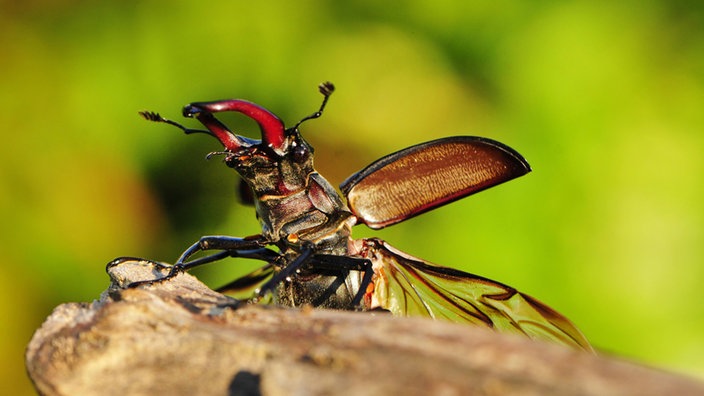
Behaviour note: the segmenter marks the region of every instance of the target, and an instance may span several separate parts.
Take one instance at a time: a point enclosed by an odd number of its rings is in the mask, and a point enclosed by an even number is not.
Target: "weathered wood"
[[[30,341],[26,355],[28,371],[38,391],[46,395],[258,395],[319,395],[328,394],[405,395],[683,395],[704,394],[704,383],[619,360],[471,327],[417,318],[395,318],[387,314],[280,308],[238,304],[233,300],[214,292],[189,275],[183,274],[167,282],[134,289],[123,289],[124,284],[151,277],[163,270],[148,262],[129,260],[109,268],[113,283],[97,302],[83,304],[71,303],[58,306]]]

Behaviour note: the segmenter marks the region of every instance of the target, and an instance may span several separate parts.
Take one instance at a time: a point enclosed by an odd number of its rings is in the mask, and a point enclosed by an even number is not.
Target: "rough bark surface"
[[[346,394],[391,395],[704,395],[704,384],[688,378],[614,359],[471,327],[417,318],[396,318],[386,314],[279,308],[241,304],[209,289],[190,275],[182,274],[167,282],[126,290],[123,286],[133,281],[151,278],[165,269],[148,262],[128,260],[108,269],[113,283],[94,303],[69,303],[57,307],[34,336],[27,349],[26,365],[37,390],[44,395],[309,395]]]

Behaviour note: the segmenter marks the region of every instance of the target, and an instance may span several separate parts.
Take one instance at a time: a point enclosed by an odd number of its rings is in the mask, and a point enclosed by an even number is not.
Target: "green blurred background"
[[[457,134],[481,135],[502,141],[525,155],[535,171],[527,176],[380,232],[358,229],[356,236],[378,235],[408,253],[507,283],[544,301],[573,320],[596,346],[604,352],[704,378],[704,307],[701,296],[704,274],[704,11],[701,2],[676,1],[568,2],[490,2],[444,1],[422,2],[243,1],[121,1],[105,2],[32,0],[0,3],[0,105],[3,111],[0,163],[1,266],[0,277],[0,388],[1,394],[32,394],[24,373],[23,351],[33,332],[58,303],[95,300],[108,284],[103,265],[117,256],[130,255],[172,262],[192,241],[205,234],[251,235],[259,231],[252,209],[239,205],[235,197],[236,176],[218,160],[204,161],[205,153],[220,149],[216,141],[203,136],[185,136],[172,127],[144,122],[135,113],[148,108],[180,121],[180,107],[187,102],[242,97],[266,106],[291,124],[318,108],[317,83],[329,79],[338,87],[323,118],[304,124],[303,133],[316,149],[318,170],[335,184],[382,155],[422,141]],[[233,262],[198,271],[198,276],[214,285],[230,279],[228,272],[253,265]],[[257,137],[255,124],[240,117],[227,119],[241,133]]]

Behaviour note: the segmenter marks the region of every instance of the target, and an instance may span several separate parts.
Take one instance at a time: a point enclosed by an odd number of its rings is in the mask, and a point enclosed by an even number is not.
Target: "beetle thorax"
[[[253,192],[257,215],[262,227],[262,234],[273,242],[294,240],[299,242],[310,242],[332,253],[341,250],[345,250],[351,227],[354,223],[354,218],[333,186],[315,171],[313,164],[313,149],[294,131],[289,137],[287,149],[283,156],[272,155],[270,151],[260,146],[255,146],[231,155],[226,161],[229,166],[235,168]]]

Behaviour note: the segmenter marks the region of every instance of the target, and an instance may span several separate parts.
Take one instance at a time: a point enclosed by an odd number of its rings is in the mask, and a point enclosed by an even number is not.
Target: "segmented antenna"
[[[318,86],[319,91],[324,97],[323,101],[318,111],[306,117],[299,121],[293,128],[295,131],[304,122],[308,120],[318,118],[321,116],[329,98],[335,89],[334,85],[331,82],[327,81],[322,83]]]

